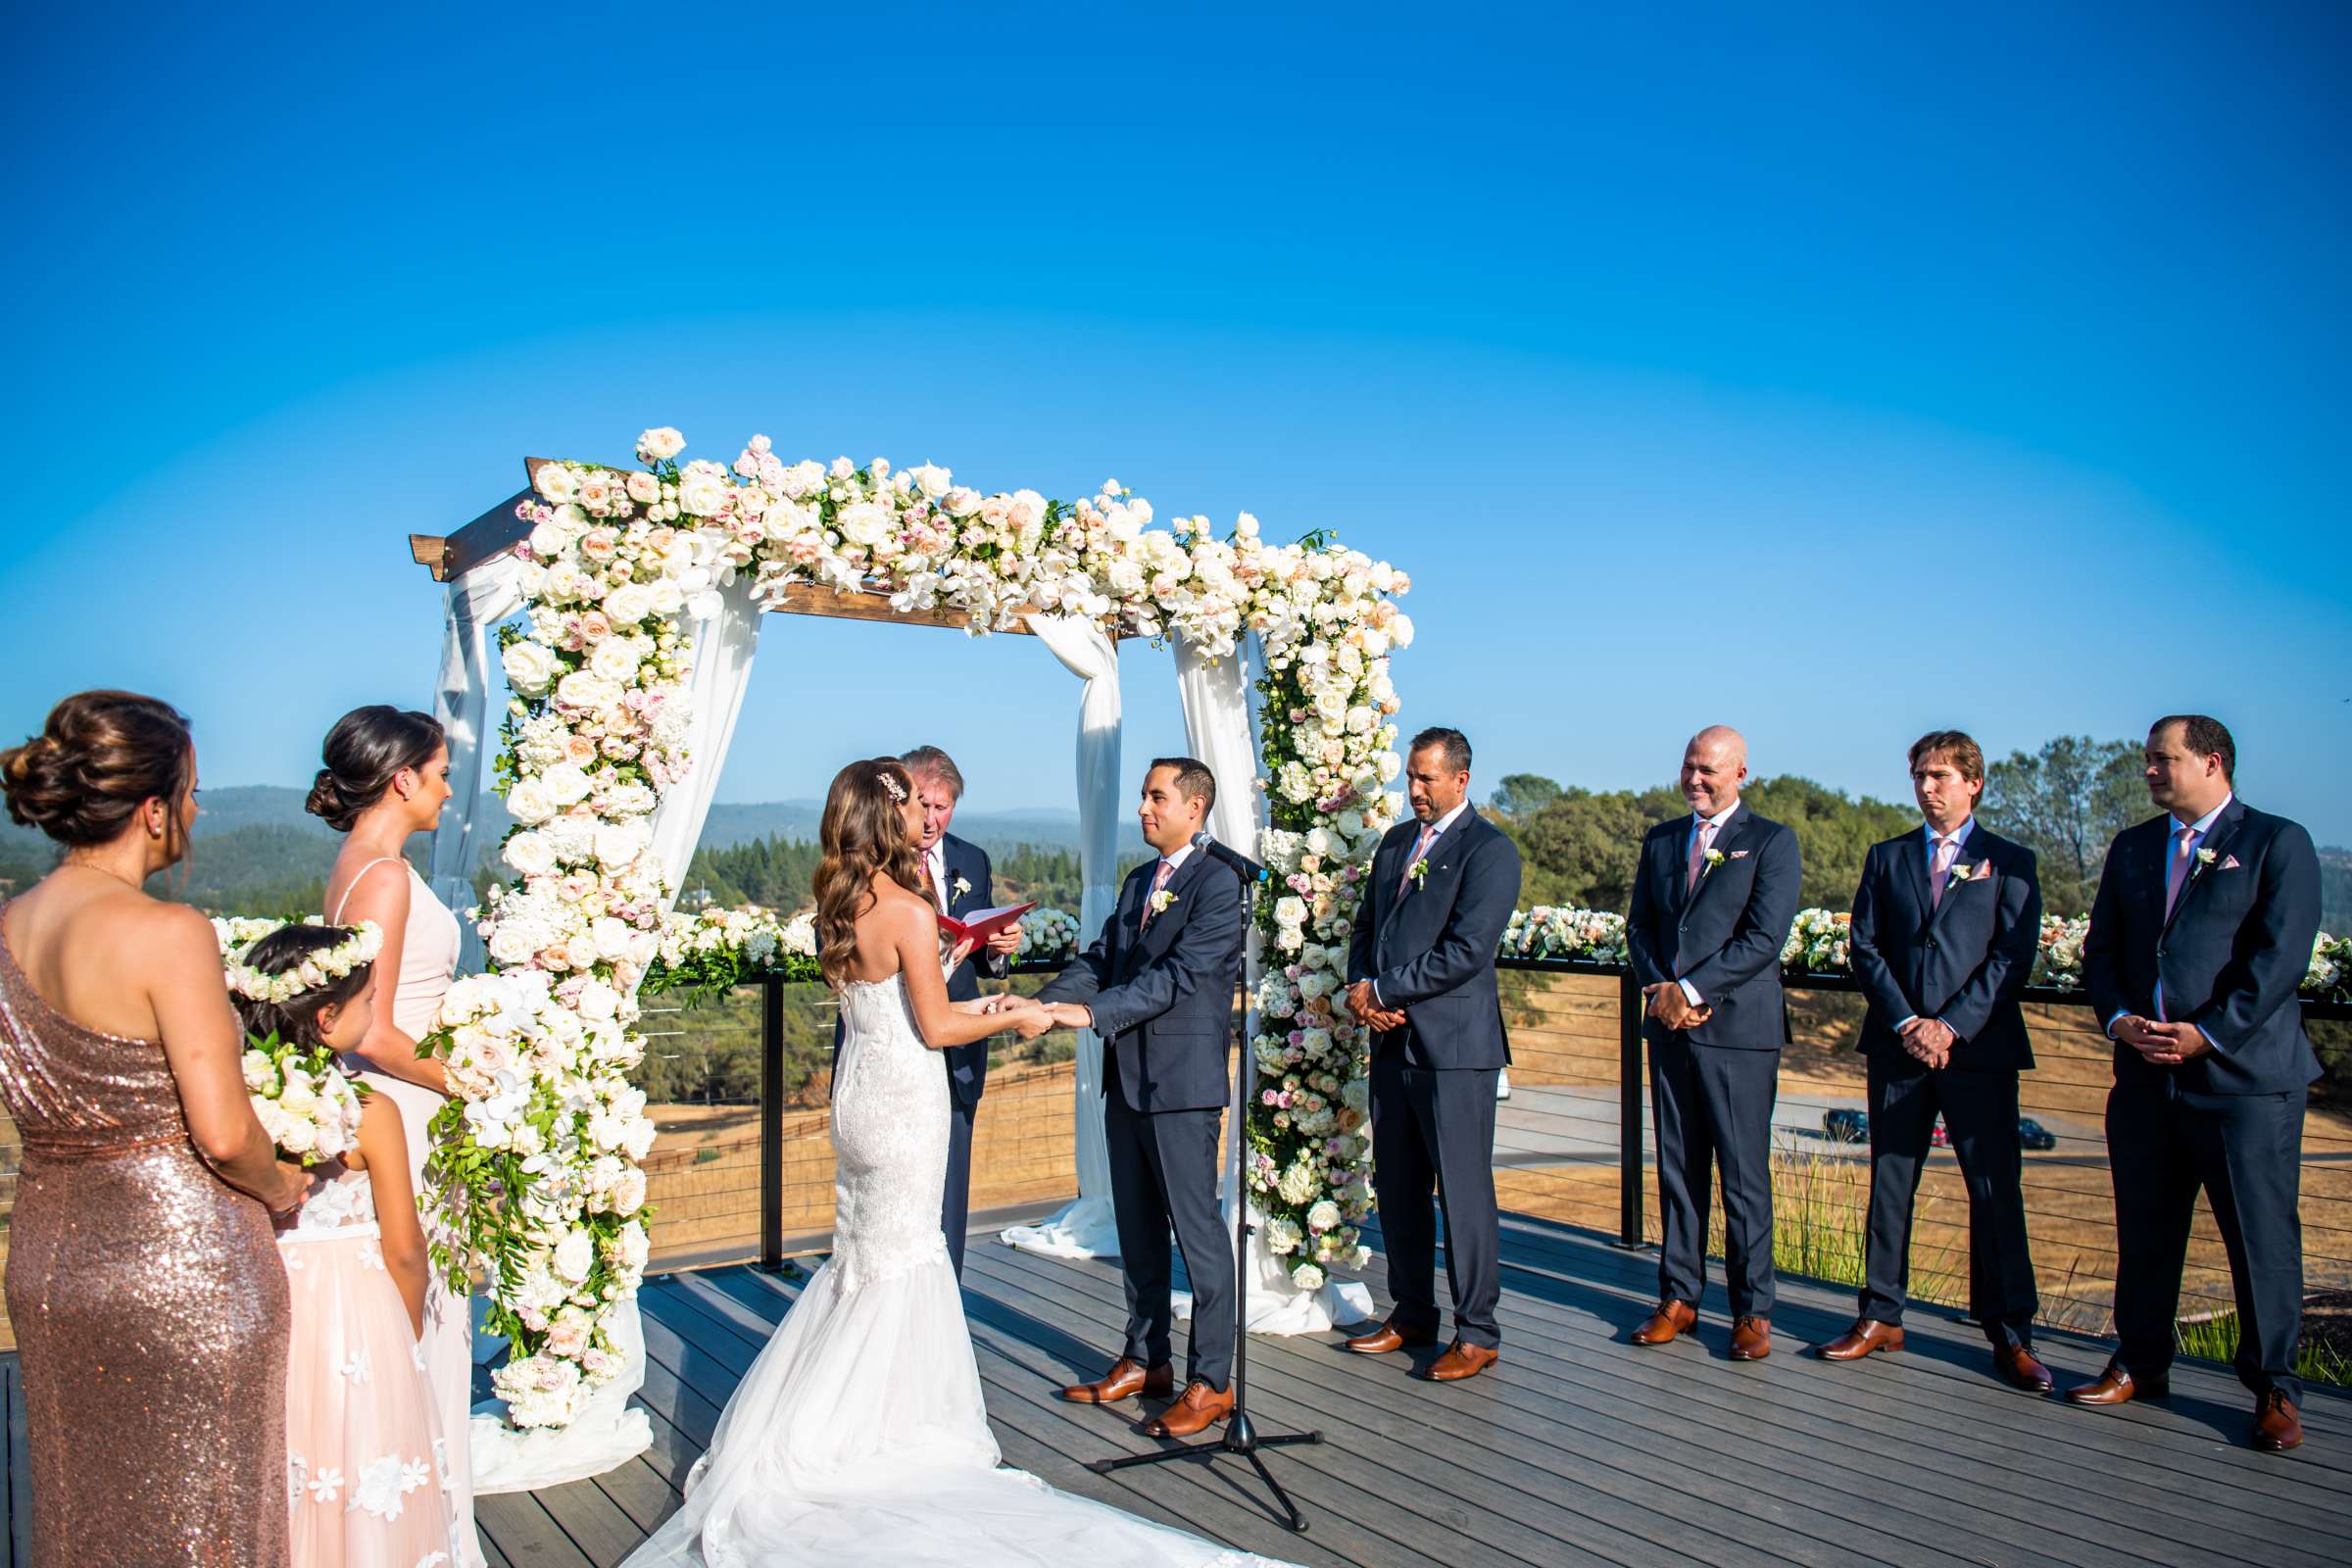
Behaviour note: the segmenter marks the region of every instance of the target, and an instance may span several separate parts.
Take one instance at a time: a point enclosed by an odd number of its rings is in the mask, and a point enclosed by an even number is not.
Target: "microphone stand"
[[[1248,1413],[1246,1365],[1248,1337],[1249,1239],[1256,1230],[1250,1219],[1244,1169],[1248,1085],[1253,1057],[1247,1035],[1248,1005],[1235,1027],[1234,1123],[1230,1130],[1235,1204],[1235,1334],[1233,1383],[1234,1404],[1221,1439],[1179,1445],[1158,1451],[1088,1462],[1087,1468],[1098,1474],[1201,1456],[1234,1455],[1248,1460],[1285,1512],[1288,1529],[1300,1534],[1309,1528],[1305,1518],[1261,1458],[1259,1449],[1298,1445],[1320,1445],[1324,1440],[1322,1431],[1261,1433]],[[1263,867],[1202,834],[1195,844],[1236,871],[1240,885],[1246,930],[1250,923],[1257,886],[1269,878]]]

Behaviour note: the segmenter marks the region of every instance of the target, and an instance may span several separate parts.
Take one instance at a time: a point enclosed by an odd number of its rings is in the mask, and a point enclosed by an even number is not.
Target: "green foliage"
[[[1494,798],[1497,822],[1519,845],[1525,868],[1521,903],[1628,912],[1642,836],[1652,826],[1684,815],[1690,808],[1675,787],[1596,793],[1531,775],[1512,775]],[[1866,798],[1858,802],[1810,780],[1790,775],[1751,782],[1742,799],[1758,813],[1790,826],[1797,836],[1803,866],[1802,903],[1838,910],[1848,909],[1868,847],[1917,825],[1912,810]]]
[[[2014,752],[2006,760],[1988,761],[1980,811],[1986,824],[2035,852],[2046,912],[2067,915],[2086,914],[2094,898],[2108,845],[2119,830],[2155,813],[2141,779],[2141,742],[2125,740],[2095,741],[2087,736],[2061,736],[2045,743],[2036,754]]]

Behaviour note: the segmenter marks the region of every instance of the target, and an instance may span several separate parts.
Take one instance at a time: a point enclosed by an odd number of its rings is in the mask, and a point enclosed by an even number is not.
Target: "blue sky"
[[[1901,800],[1903,747],[1925,727],[1962,724],[1998,754],[2064,732],[2133,736],[2159,711],[2210,710],[2237,731],[2244,793],[2338,840],[2352,712],[2347,518],[2349,12],[2329,7],[2035,6],[1509,11],[1106,8],[565,9],[53,13],[12,48],[0,109],[16,235],[0,263],[14,316],[5,404],[22,475],[0,572],[12,615],[0,735],[29,731],[56,696],[98,683],[156,690],[196,716],[208,784],[306,781],[326,724],[355,703],[427,701],[440,607],[404,535],[450,530],[516,487],[524,454],[625,461],[636,430],[667,422],[721,459],[763,431],[784,455],[940,462],[973,484],[1076,496],[1112,474],[1170,514],[1254,512],[1277,537],[1322,525],[1411,571],[1419,641],[1395,663],[1408,724],[1454,722],[1473,735],[1483,783],[1523,768],[1601,788],[1662,782],[1698,724],[1740,724],[1757,766]],[[812,796],[845,759],[930,739],[956,751],[987,807],[1067,804],[1077,687],[1034,641],[771,617],[722,800]],[[1124,669],[1132,760],[1180,742],[1168,656],[1133,646]]]

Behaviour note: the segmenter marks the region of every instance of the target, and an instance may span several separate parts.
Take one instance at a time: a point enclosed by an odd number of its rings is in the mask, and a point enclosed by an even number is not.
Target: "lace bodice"
[[[833,1103],[833,1139],[836,1155],[836,1264],[847,1292],[947,1253],[939,1220],[940,1194],[945,1181],[950,1103],[947,1080],[938,1056],[926,1047],[916,1026],[901,975],[874,982],[851,981],[839,994],[845,1027]]]
[[[366,1172],[335,1169],[338,1173],[331,1177],[314,1175],[311,1190],[298,1211],[294,1225],[279,1234],[279,1240],[331,1239],[377,1232],[377,1218],[369,1180]]]

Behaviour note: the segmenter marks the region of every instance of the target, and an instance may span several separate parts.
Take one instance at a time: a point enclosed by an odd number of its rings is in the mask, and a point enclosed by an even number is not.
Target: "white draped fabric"
[[[463,913],[476,903],[472,877],[481,840],[479,825],[484,789],[483,750],[490,723],[491,634],[497,625],[521,608],[523,564],[512,555],[502,555],[477,565],[447,586],[444,653],[433,699],[434,715],[445,731],[449,753],[449,778],[453,792],[432,841],[428,881],[437,898],[461,915],[460,972],[478,972],[484,965],[480,935]]]
[[[1081,876],[1080,944],[1091,943],[1115,906],[1121,713],[1116,644],[1099,623],[1079,616],[1028,614],[1028,626],[1063,665],[1083,681],[1076,761],[1081,827]],[[1118,1254],[1103,1124],[1102,1042],[1090,1031],[1078,1033],[1073,1119],[1079,1198],[1037,1224],[1008,1229],[1000,1235],[1006,1244],[1032,1251],[1067,1257],[1104,1257]]]
[[[684,748],[692,765],[684,778],[664,791],[652,818],[652,845],[674,898],[707,819],[748,686],[762,614],[753,600],[748,576],[719,591],[713,614],[684,620],[694,659],[689,693],[692,717]],[[627,1405],[644,1381],[644,1348],[637,1303],[629,1300],[607,1317],[615,1345],[627,1360],[623,1371],[594,1395],[579,1417],[563,1428],[517,1432],[493,1415],[475,1416],[472,1443],[476,1494],[534,1490],[603,1473],[651,1447],[652,1432],[645,1412]]]
[[[1180,639],[1175,646],[1178,684],[1190,754],[1207,764],[1220,785],[1208,827],[1215,839],[1255,858],[1266,816],[1263,793],[1255,788],[1259,759],[1254,681],[1262,666],[1262,647],[1252,635],[1243,655],[1211,662]],[[1359,1283],[1331,1281],[1315,1293],[1300,1292],[1258,1234],[1250,1239],[1249,1330],[1256,1333],[1297,1334],[1325,1332],[1337,1322],[1358,1322],[1373,1313],[1369,1291]],[[1249,937],[1246,995],[1250,998],[1244,1039],[1255,1037],[1254,994],[1261,965],[1261,935],[1253,926]],[[1223,1207],[1230,1225],[1237,1199],[1230,1153],[1221,1177]],[[1237,1099],[1229,1117],[1229,1136],[1240,1140],[1247,1116],[1247,1104]],[[1190,1317],[1190,1294],[1181,1292],[1175,1302],[1178,1317]]]

